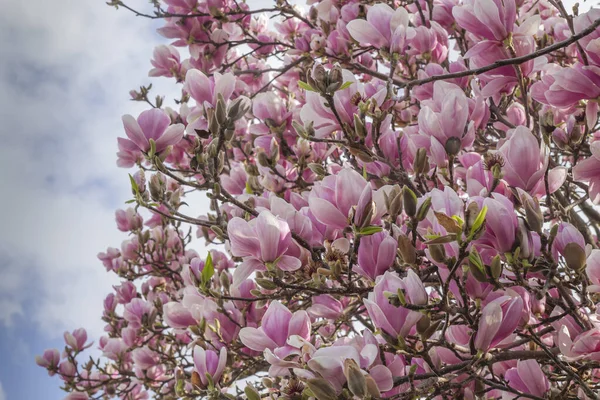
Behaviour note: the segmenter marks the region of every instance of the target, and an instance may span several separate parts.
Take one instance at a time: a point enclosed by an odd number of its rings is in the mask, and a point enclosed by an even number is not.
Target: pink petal
[[[156,151],[161,152],[169,146],[174,145],[180,142],[184,135],[185,128],[183,124],[176,124],[168,127],[161,137],[156,141]]]
[[[147,139],[151,139],[158,140],[163,134],[171,122],[170,117],[162,110],[154,107],[153,109],[147,110],[141,113],[137,120],[140,127]]]
[[[125,131],[130,140],[142,151],[148,151],[150,147],[149,143],[137,121],[130,115],[123,115],[122,120]]]
[[[278,347],[276,343],[264,333],[262,329],[260,329],[249,327],[245,327],[240,330],[239,335],[241,342],[247,347],[253,350],[258,351],[264,351],[266,348],[273,349]]]
[[[270,338],[280,347],[285,345],[288,337],[288,333],[290,322],[292,318],[292,313],[283,305],[278,301],[273,301],[269,306],[262,320],[262,328],[265,334]]]
[[[374,47],[379,48],[389,45],[388,41],[384,38],[378,30],[370,23],[366,21],[361,19],[357,19],[349,22],[346,27],[351,36],[361,45],[373,45]]]
[[[376,365],[369,370],[369,373],[376,383],[380,391],[383,392],[393,389],[393,377],[391,372],[386,366],[382,365]]]

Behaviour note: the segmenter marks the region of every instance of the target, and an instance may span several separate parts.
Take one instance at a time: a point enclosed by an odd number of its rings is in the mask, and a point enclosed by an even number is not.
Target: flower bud
[[[347,379],[348,383],[348,387],[351,393],[360,398],[364,398],[367,392],[366,380],[364,375],[354,359],[347,358],[349,359],[344,360],[344,374]]]
[[[403,201],[405,213],[410,217],[415,217],[417,212],[417,196],[408,186],[404,186],[402,191],[403,197]]]
[[[341,67],[337,63],[331,70],[329,74],[328,85],[327,90],[329,93],[333,93],[341,87],[343,83],[343,76]]]
[[[216,109],[215,113],[216,119],[219,125],[221,126],[225,125],[227,119],[227,115],[225,101],[221,93],[218,94],[218,99],[216,105]]]
[[[527,223],[530,229],[535,232],[540,233],[542,229],[543,225],[543,217],[541,209],[537,198],[527,198],[524,205],[526,216]]]
[[[337,400],[338,397],[335,389],[325,379],[319,378],[313,378],[306,381],[308,387],[314,396],[318,400]]]
[[[460,138],[456,137],[451,137],[446,141],[445,148],[446,152],[449,156],[453,157],[457,155],[460,151],[462,146]]]
[[[427,197],[423,202],[419,208],[417,212],[416,218],[418,221],[422,221],[426,218],[427,214],[428,213],[432,203],[432,199],[431,197]]]
[[[269,167],[271,163],[271,161],[267,155],[264,151],[260,151],[257,156],[257,160],[259,164],[260,165],[264,167]]]
[[[564,255],[565,261],[568,267],[573,270],[579,273],[585,268],[586,264],[586,256],[585,251],[578,243],[572,242],[566,245],[564,249]]]
[[[357,114],[354,114],[354,126],[356,135],[360,138],[365,138],[367,135],[366,127],[365,126],[360,118]]]
[[[428,246],[430,254],[432,259],[437,262],[442,263],[446,262],[446,258],[445,249],[443,245],[439,244],[432,244]]]
[[[491,277],[495,280],[496,280],[501,276],[503,268],[501,261],[500,255],[496,255],[492,260],[490,267],[490,271]]]
[[[328,80],[327,72],[323,66],[323,65],[319,63],[315,63],[312,69],[311,78],[314,83],[313,87],[317,89],[321,92],[325,92],[327,88],[328,84],[327,80]]]
[[[416,263],[416,250],[412,243],[411,239],[404,235],[399,235],[397,239],[398,241],[398,250],[402,259],[404,263],[412,265]]]
[[[413,168],[416,175],[418,175],[424,172],[429,169],[428,161],[426,152],[426,148],[420,147],[417,151],[413,165]]]
[[[241,96],[237,98],[230,104],[227,115],[228,119],[233,120],[231,121],[236,121],[240,119],[249,112],[252,106],[252,102],[247,96]]]

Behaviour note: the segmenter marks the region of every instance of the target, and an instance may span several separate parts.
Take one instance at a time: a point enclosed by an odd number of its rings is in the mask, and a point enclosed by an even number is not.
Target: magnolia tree
[[[376,399],[600,399],[600,253],[600,213],[595,204],[600,203],[600,8],[583,13],[556,0],[437,0],[395,1],[312,0],[301,9],[285,0],[257,8],[254,0],[153,0],[149,10],[136,10],[123,1],[113,0],[108,5],[165,22],[158,32],[172,42],[155,48],[149,76],[170,78],[181,93],[173,108],[163,106],[163,96],[150,96],[150,85],[131,92],[132,99],[149,105],[139,116],[124,115],[124,137],[118,139],[117,165],[129,169],[133,196],[128,209],[116,211],[117,227],[131,236],[120,247],[98,254],[105,268],[122,280],[104,300],[105,335],[96,344],[103,356],[91,358],[83,351],[91,345],[83,328],[66,334],[64,350],[47,350],[36,362],[60,378],[68,399]],[[203,192],[211,205],[201,216],[189,211],[194,193]],[[195,236],[210,245],[202,252]]]

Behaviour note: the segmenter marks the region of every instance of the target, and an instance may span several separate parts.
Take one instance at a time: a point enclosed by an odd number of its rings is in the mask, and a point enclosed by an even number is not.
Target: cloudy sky
[[[114,210],[123,206],[129,195],[127,171],[115,167],[116,137],[123,135],[120,117],[125,113],[136,115],[145,108],[142,104],[129,101],[128,91],[151,82],[163,95],[173,88],[167,78],[151,79],[147,78],[153,46],[165,41],[155,33],[158,23],[107,6],[103,0],[0,0],[0,134],[2,141],[0,148],[0,207],[3,211],[0,235],[0,400],[62,399],[58,378],[49,378],[44,370],[35,365],[34,357],[48,347],[62,347],[62,332],[84,326],[96,340],[102,333],[101,311],[103,299],[114,283],[96,258],[96,254],[109,246],[118,247],[124,237],[117,231],[114,221]],[[147,7],[148,0],[129,0],[132,6]]]

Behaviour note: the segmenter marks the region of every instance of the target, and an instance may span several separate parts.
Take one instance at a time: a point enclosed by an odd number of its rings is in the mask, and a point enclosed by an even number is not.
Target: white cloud
[[[0,181],[3,185],[0,207],[3,211],[0,247],[0,324],[9,325],[16,315],[32,318],[49,337],[57,337],[65,330],[85,326],[93,336],[101,335],[103,324],[100,319],[103,299],[116,281],[105,272],[95,255],[109,246],[118,247],[124,237],[116,230],[113,211],[129,198],[127,171],[115,167],[116,137],[123,136],[120,116],[125,113],[138,114],[146,106],[129,101],[129,90],[151,82],[160,94],[172,94],[173,83],[166,79],[148,79],[147,74],[153,47],[161,41],[154,31],[156,22],[136,17],[124,10],[116,11],[100,1],[63,0],[59,2],[36,0],[25,2],[5,2],[1,0],[3,11],[0,15],[0,118],[3,122],[0,128]],[[135,7],[147,7],[147,0],[129,1]]]

